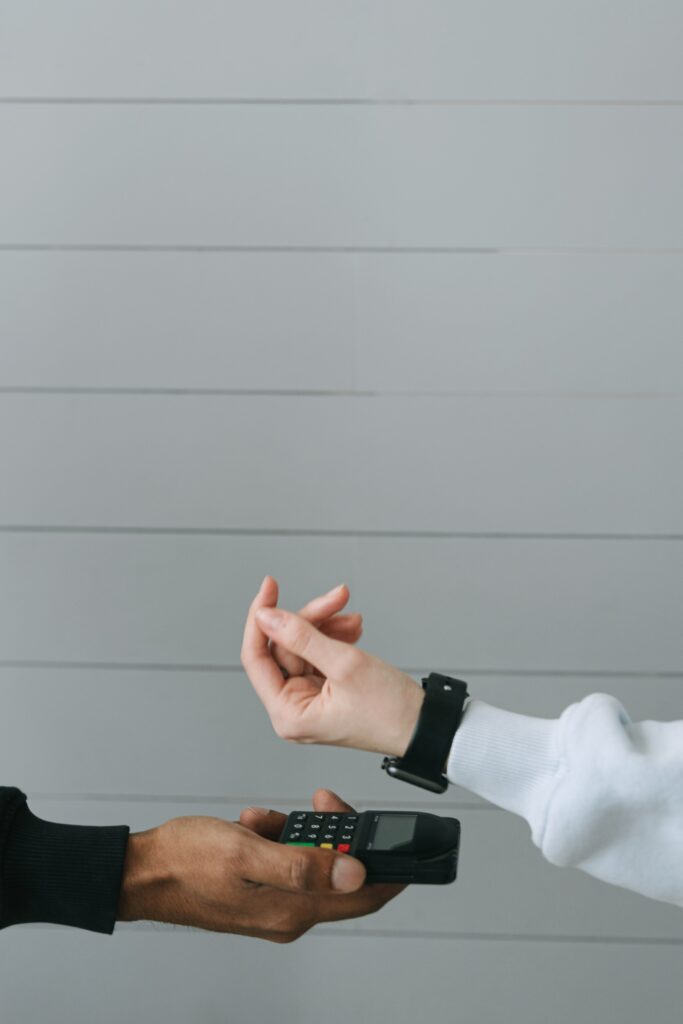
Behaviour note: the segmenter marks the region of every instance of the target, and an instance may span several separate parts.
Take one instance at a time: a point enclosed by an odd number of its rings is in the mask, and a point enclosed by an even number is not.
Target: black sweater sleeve
[[[22,923],[43,922],[74,926],[111,935],[114,929],[125,853],[129,830],[127,826],[98,827],[67,825],[44,821],[32,814],[27,805],[25,795],[16,788],[0,787],[0,928]]]

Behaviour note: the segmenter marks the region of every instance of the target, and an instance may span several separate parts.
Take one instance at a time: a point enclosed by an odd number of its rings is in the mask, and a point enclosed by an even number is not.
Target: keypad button
[[[298,831],[303,829],[304,828],[303,824],[299,823],[295,823],[292,827],[293,829]]]
[[[324,821],[325,815],[321,813],[313,813],[312,818],[320,821]]]
[[[326,841],[334,840],[335,838],[335,833],[333,832],[329,832],[329,831],[323,835],[322,838]]]
[[[353,837],[351,834],[345,833],[347,834],[342,834],[339,838],[342,843],[352,841]]]
[[[310,832],[305,835],[305,839],[309,841],[311,840],[314,841],[318,839],[319,837],[317,832]],[[301,832],[298,835],[302,836]]]
[[[349,853],[350,849],[350,845],[348,844],[341,844],[337,846],[337,848],[338,852],[343,853]]]
[[[302,812],[294,815],[294,820],[297,821],[305,821],[308,817],[308,813],[304,812]]]
[[[288,841],[291,842],[295,842],[300,840],[303,838],[299,833],[293,832],[295,833],[291,833],[288,837]]]
[[[310,828],[311,831],[317,831],[321,829],[322,825],[319,823],[311,823]]]
[[[357,822],[358,820],[358,815],[352,814],[350,814],[345,816],[345,822]]]
[[[341,816],[337,814],[332,814],[328,815],[328,821],[332,823],[337,823],[341,820]]]
[[[320,844],[320,848],[323,849],[333,849],[333,844],[324,842]]]

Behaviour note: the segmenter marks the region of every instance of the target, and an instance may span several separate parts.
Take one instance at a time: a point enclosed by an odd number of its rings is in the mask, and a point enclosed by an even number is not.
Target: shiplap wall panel
[[[267,389],[349,389],[352,384],[355,314],[353,296],[354,268],[348,256],[289,254],[287,258],[267,253],[240,254],[148,253],[121,254],[43,253],[0,253],[0,278],[4,295],[0,307],[0,386],[93,387]]]
[[[683,389],[683,258],[648,254],[619,257],[570,253],[551,259],[544,255],[269,253],[160,253],[0,252],[3,300],[0,304],[0,387],[69,387],[215,389],[363,389],[385,391],[659,393]]]
[[[216,397],[25,395],[5,395],[0,406],[0,459],[3,469],[0,524],[116,526],[245,529],[467,531],[680,534],[683,523],[683,480],[679,471],[683,402],[672,397],[655,403],[542,398],[401,398],[264,396]]]
[[[428,256],[417,253],[398,258],[359,255],[357,386],[381,391],[391,389],[466,392],[518,392],[648,393],[680,390],[683,383],[683,258],[642,254],[623,256],[566,253],[554,256],[526,254]]]
[[[3,159],[0,165],[0,244],[230,245],[235,246],[682,247],[683,209],[679,184],[683,177],[683,107],[442,107],[196,106],[13,106],[0,106]],[[71,201],[65,201],[63,189],[77,178]]]
[[[450,887],[413,887],[376,916],[343,924],[345,930],[365,932],[378,927],[400,933],[483,935],[537,934],[552,936],[658,938],[683,939],[683,917],[680,910],[595,881],[575,870],[560,869],[547,863],[531,843],[527,823],[514,816],[483,811],[443,809],[442,813],[456,813],[463,827],[458,881]],[[173,817],[187,815],[208,815],[234,821],[245,804],[142,803],[46,800],[32,798],[31,807],[44,819],[87,824],[127,824],[135,831],[149,828]],[[538,898],[530,899],[528,892],[535,892]]]
[[[69,931],[27,928],[2,935],[4,1007],[13,1024],[34,1024],[38,1020],[58,1019],[80,1024],[117,1024],[131,1013],[151,1024],[185,1024],[189,1021],[257,1023],[282,1019],[285,1007],[288,1020],[324,1019],[334,1024],[356,1020],[413,1024],[416,1019],[510,1024],[511,1020],[534,1024],[602,1024],[641,1024],[657,1007],[657,1024],[680,1024],[680,946],[545,942],[502,942],[374,937],[349,938],[315,931],[292,945],[284,947],[231,936],[126,930],[110,939]],[[26,963],[40,963],[40,984],[26,984]]]
[[[365,614],[364,647],[398,665],[505,670],[680,672],[683,654],[679,615],[683,600],[683,542],[631,541],[326,538],[228,536],[0,534],[0,660],[54,660],[199,665],[237,664],[246,609],[266,572],[274,574],[282,584],[282,604],[291,608],[345,580],[353,590],[353,606]]]
[[[323,784],[344,793],[349,799],[432,804],[481,803],[474,795],[452,787],[445,798],[389,784],[374,754],[282,742],[273,732],[268,718],[245,675],[240,672],[210,673],[73,669],[0,668],[0,691],[4,705],[13,709],[12,716],[0,721],[0,757],[2,778],[19,780],[26,789],[40,793],[89,793],[205,797],[291,804],[309,801],[313,788]],[[472,676],[469,680],[472,695],[498,706],[541,717],[557,717],[569,703],[604,689],[621,700],[634,720],[683,718],[683,671],[678,679],[511,677]]]
[[[501,0],[462,5],[438,0],[353,0],[342,5],[331,0],[241,0],[237,2],[145,0],[91,4],[84,0],[63,0],[58,6],[48,0],[4,0],[0,38],[0,96],[132,97],[423,98],[548,100],[635,99],[671,100],[683,96],[683,80],[677,34],[679,10],[675,0],[610,0],[596,4],[583,0],[567,5],[558,0],[525,0],[513,6]]]

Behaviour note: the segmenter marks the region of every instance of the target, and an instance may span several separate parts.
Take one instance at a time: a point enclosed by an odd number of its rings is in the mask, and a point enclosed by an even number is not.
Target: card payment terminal
[[[370,883],[388,882],[430,884],[448,884],[456,879],[460,837],[460,824],[458,820],[423,812],[383,811],[369,810],[361,813],[327,813],[296,811],[289,814],[280,842],[288,845],[329,849],[352,855],[364,863]]]

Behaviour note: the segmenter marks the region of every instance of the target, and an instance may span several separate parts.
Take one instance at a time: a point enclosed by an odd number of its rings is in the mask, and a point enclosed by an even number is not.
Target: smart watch
[[[448,786],[448,780],[443,771],[456,732],[462,719],[465,702],[469,695],[466,682],[436,673],[432,673],[421,681],[425,695],[416,726],[408,747],[402,757],[385,757],[381,767],[392,777],[412,784],[435,793],[444,793]]]

